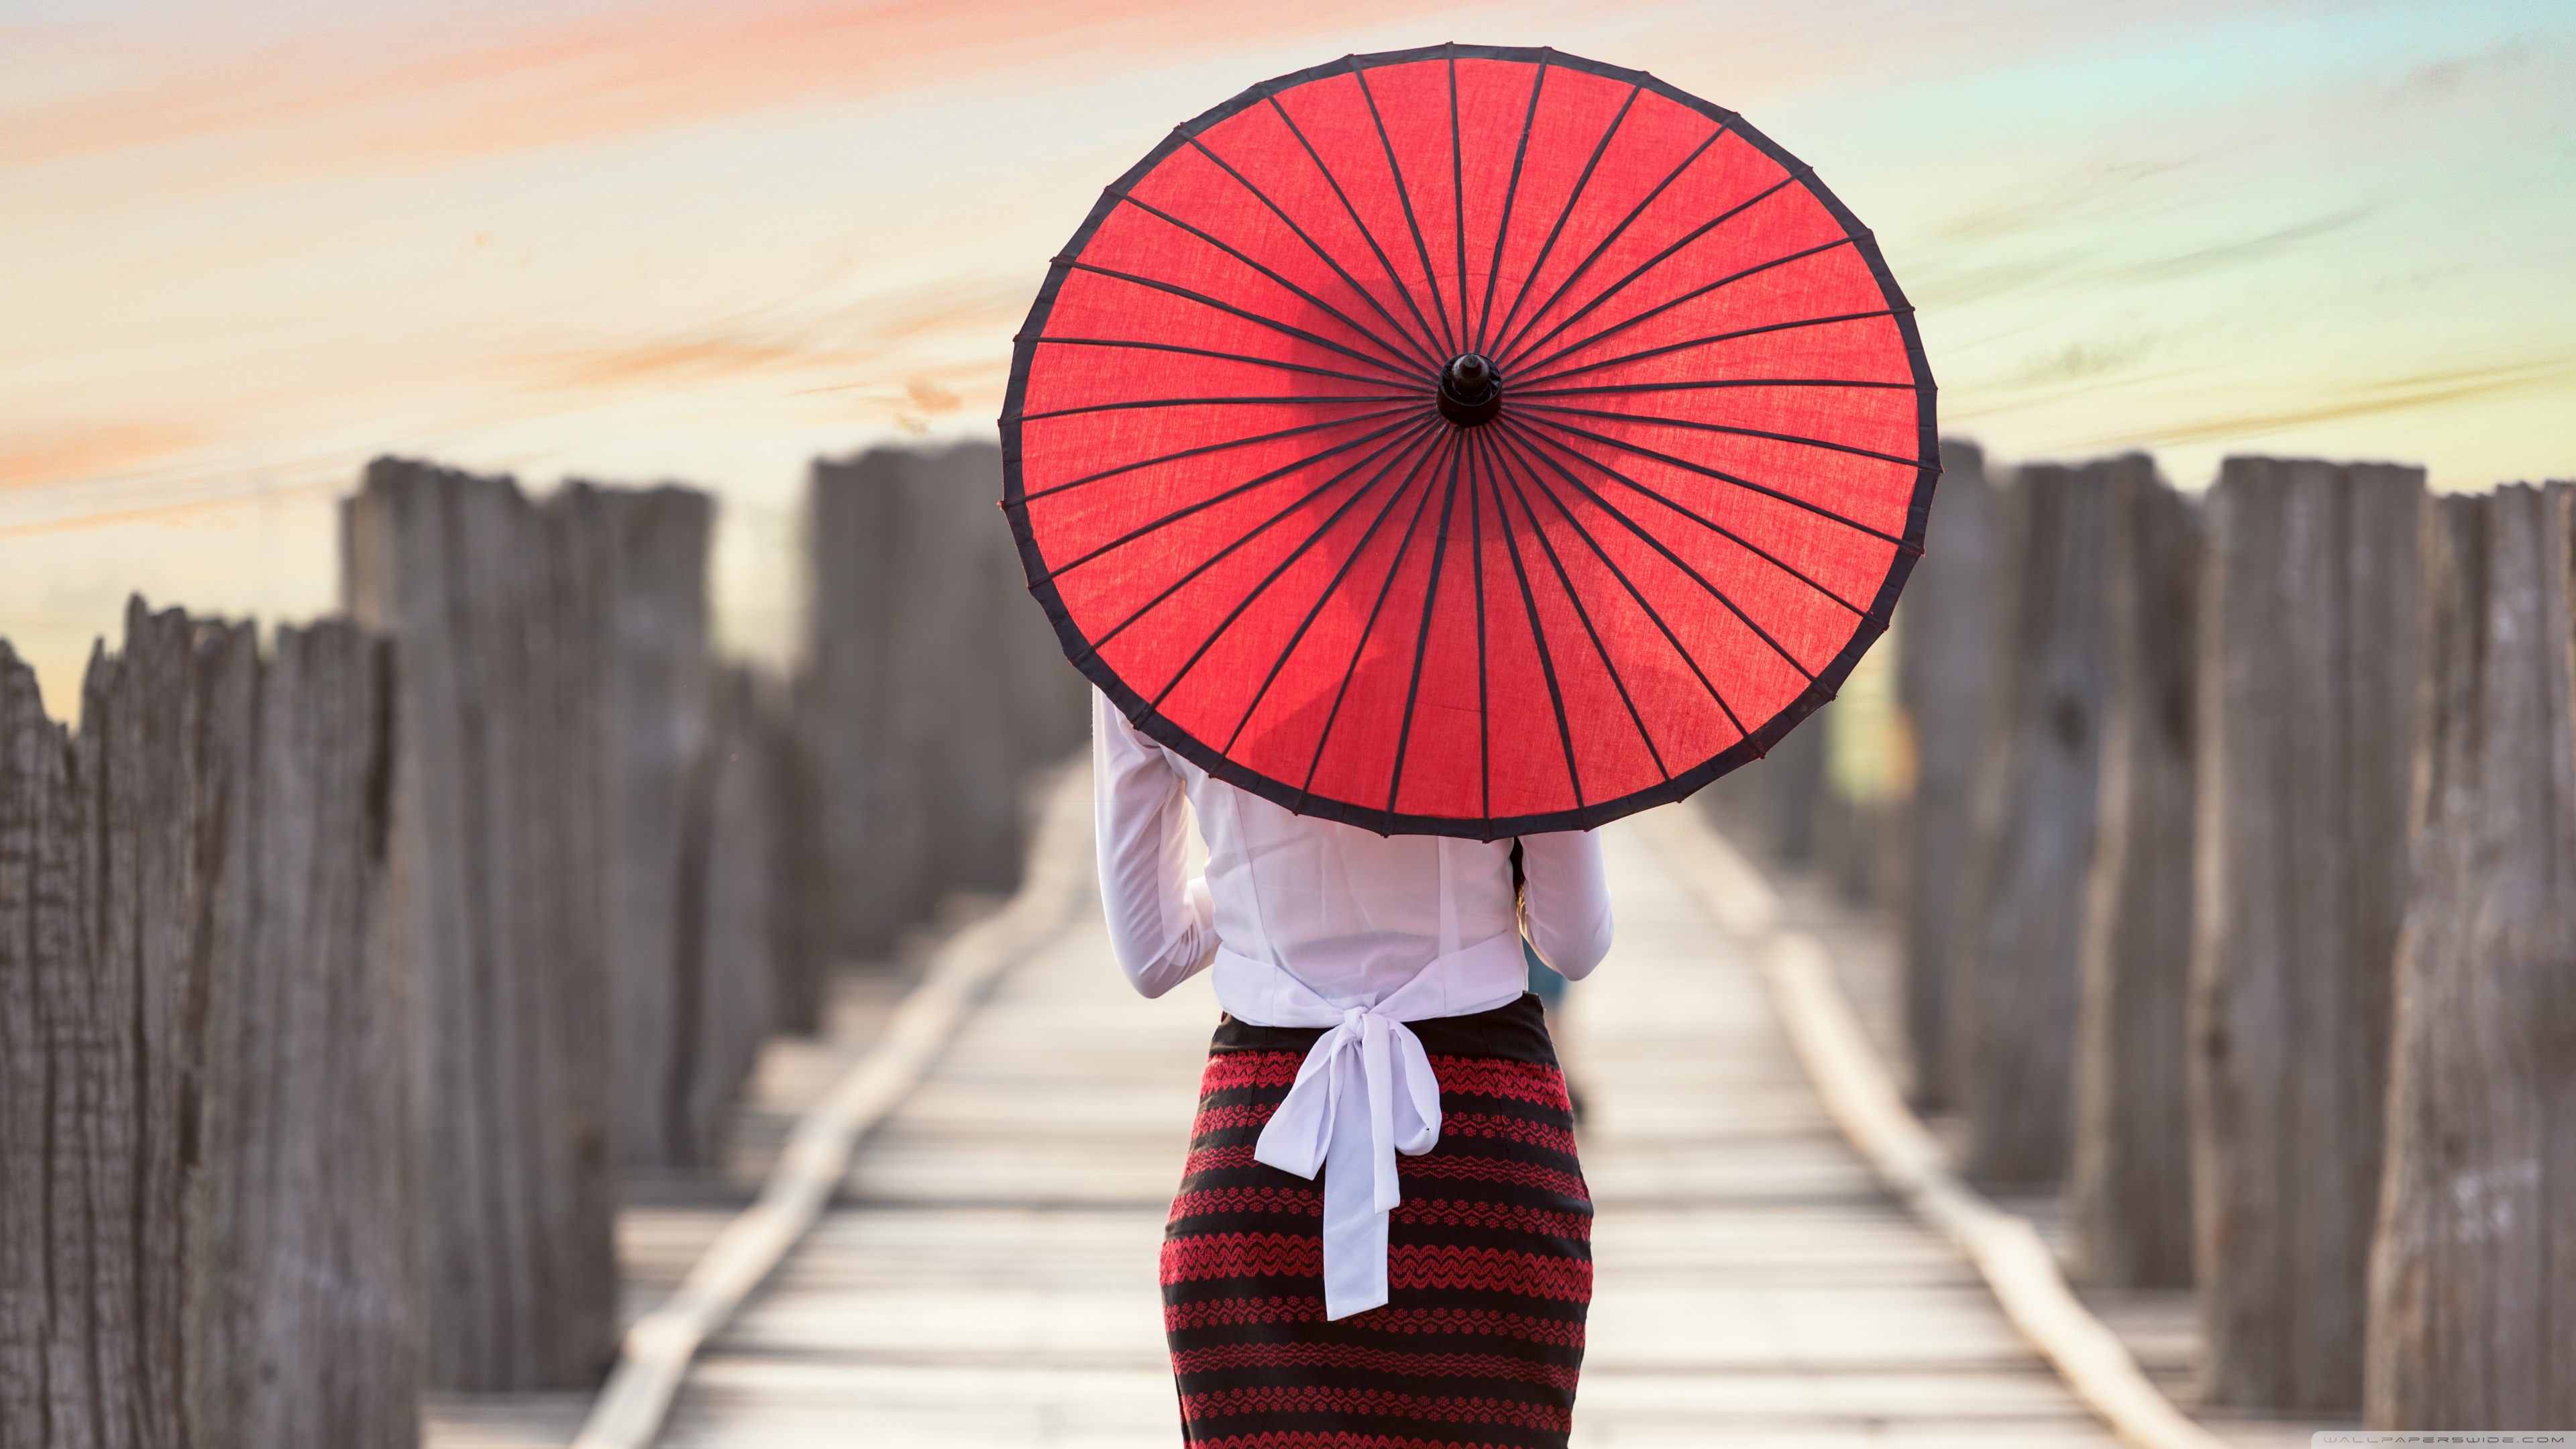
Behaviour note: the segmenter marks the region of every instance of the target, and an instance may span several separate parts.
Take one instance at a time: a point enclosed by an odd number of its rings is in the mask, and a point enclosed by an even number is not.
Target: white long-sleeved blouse
[[[1427,836],[1383,837],[1355,827],[1303,816],[1218,780],[1149,739],[1094,690],[1093,773],[1100,878],[1112,944],[1131,985],[1153,998],[1210,966],[1220,942],[1243,956],[1280,967],[1337,1007],[1370,1005],[1408,982],[1450,942],[1453,949],[1515,930],[1509,839],[1490,842]],[[1586,976],[1608,951],[1613,928],[1597,836],[1584,832],[1522,836],[1527,934],[1542,960],[1570,980]],[[1185,879],[1187,799],[1210,856],[1203,878]]]
[[[1524,887],[1516,903],[1508,840],[1485,842],[1430,836],[1387,836],[1300,815],[1218,780],[1144,736],[1095,690],[1093,763],[1099,871],[1111,942],[1131,985],[1152,998],[1213,965],[1220,1006],[1252,1025],[1327,1027],[1260,1137],[1255,1159],[1310,1179],[1324,1173],[1324,1280],[1327,1317],[1337,1319],[1384,1304],[1387,1215],[1401,1201],[1394,1154],[1431,1151],[1441,1126],[1437,1081],[1407,1021],[1494,1009],[1523,991],[1522,934],[1548,964],[1572,980],[1588,975],[1610,947],[1611,918],[1597,837],[1587,832],[1522,836]],[[1210,857],[1203,877],[1185,880],[1189,802]]]

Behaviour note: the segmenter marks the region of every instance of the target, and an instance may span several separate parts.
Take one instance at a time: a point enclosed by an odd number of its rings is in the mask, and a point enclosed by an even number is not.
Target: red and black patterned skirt
[[[1171,1211],[1160,1262],[1165,1318],[1187,1443],[1217,1449],[1434,1449],[1438,1446],[1564,1449],[1579,1374],[1591,1285],[1591,1205],[1576,1154],[1567,1095],[1535,995],[1482,1014],[1412,1022],[1441,1084],[1443,1127],[1432,1153],[1398,1159],[1404,1202],[1391,1214],[1387,1305],[1331,1323],[1323,1318],[1320,1185],[1253,1161],[1254,1143],[1322,1029],[1264,1028],[1227,1020],[1214,1036],[1183,1183]]]

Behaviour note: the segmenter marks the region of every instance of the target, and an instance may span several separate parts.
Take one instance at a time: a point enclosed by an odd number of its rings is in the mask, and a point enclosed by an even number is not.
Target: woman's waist
[[[1220,1004],[1231,1016],[1260,1026],[1324,1027],[1337,1024],[1348,1011],[1358,1010],[1405,1022],[1485,1011],[1517,999],[1527,984],[1517,932],[1507,931],[1410,965],[1379,953],[1302,952],[1285,961],[1261,960],[1220,945],[1211,977]]]
[[[1557,1062],[1546,1027],[1543,1004],[1526,990],[1519,997],[1495,1007],[1471,1014],[1421,1019],[1408,1025],[1432,1058],[1496,1058],[1554,1067]],[[1288,1053],[1302,1059],[1329,1027],[1258,1026],[1226,1013],[1211,1039],[1211,1053],[1244,1052]]]

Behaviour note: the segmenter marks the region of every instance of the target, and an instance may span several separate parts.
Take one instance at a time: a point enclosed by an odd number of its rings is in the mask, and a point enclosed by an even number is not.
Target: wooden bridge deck
[[[832,1213],[694,1367],[660,1443],[692,1449],[788,1449],[801,1445],[1170,1446],[1177,1412],[1160,1336],[1154,1260],[1215,1007],[1202,981],[1156,1003],[1133,998],[1120,980],[1095,914],[1009,973],[910,1101],[866,1145]],[[1575,1439],[1577,1445],[1844,1444],[2106,1445],[2112,1442],[2009,1328],[1974,1273],[1884,1196],[1832,1127],[1773,1018],[1757,973],[1681,885],[1658,834],[1692,823],[1647,818],[1608,831],[1620,939],[1598,977],[1576,989],[1566,1052],[1590,1100],[1582,1147],[1596,1203],[1599,1277]]]

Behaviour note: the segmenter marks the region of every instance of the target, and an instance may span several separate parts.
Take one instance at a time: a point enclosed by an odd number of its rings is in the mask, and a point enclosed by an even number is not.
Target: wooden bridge
[[[812,638],[792,685],[716,657],[703,590],[712,502],[682,489],[522,491],[512,482],[379,459],[344,521],[346,618],[275,633],[133,604],[122,651],[93,659],[71,729],[0,640],[0,1449],[159,1445],[418,1449],[424,1390],[439,1446],[1170,1441],[1176,1412],[1160,1348],[1153,1253],[1213,1012],[1203,992],[1137,1002],[1105,958],[1078,785],[1029,845],[1023,786],[1080,745],[1085,695],[1021,599],[1019,566],[989,514],[990,446],[816,466]],[[2201,1415],[2197,1400],[2348,1413],[2379,1428],[2549,1428],[2576,1402],[2550,1348],[2576,1297],[2561,1253],[2576,1189],[2555,1108],[2570,1081],[2564,963],[2576,955],[2568,621],[2576,616],[2576,486],[2430,499],[2415,469],[2236,458],[2197,505],[2132,457],[1987,481],[1974,447],[1956,444],[1895,651],[1757,767],[1610,832],[1621,944],[1575,998],[1564,1051],[1586,1091],[1600,1274],[1577,1442],[2103,1442],[2167,1449],[2302,1440],[2306,1424]],[[910,954],[890,944],[974,891],[1014,895]],[[2030,1199],[1991,1203],[1961,1180],[2034,1185]]]
[[[912,1091],[863,1141],[827,1212],[689,1367],[655,1444],[677,1449],[790,1449],[803,1445],[1160,1446],[1174,1442],[1177,1418],[1156,1293],[1156,1249],[1185,1145],[1215,1006],[1202,978],[1153,1003],[1132,996],[1111,957],[1088,866],[1087,799],[1075,779],[1036,848],[1081,858],[1071,869],[1032,872],[1033,889],[1069,892],[1061,923],[1007,965]],[[1704,873],[1742,864],[1693,809],[1665,809],[1604,832],[1619,929],[1613,956],[1573,996],[1563,1053],[1587,1100],[1581,1145],[1596,1206],[1597,1288],[1574,1441],[1582,1446],[1895,1443],[2093,1446],[2119,1442],[2010,1321],[1974,1265],[1888,1193],[1834,1123],[1784,1029],[1747,933],[1709,906]],[[827,1044],[773,1051],[737,1172],[760,1168],[780,1105],[818,1092],[832,1063],[861,1059],[891,993],[850,982]],[[727,1202],[630,1207],[623,1228],[631,1314],[654,1304],[726,1218]],[[587,1399],[445,1400],[431,1415],[435,1449],[505,1449],[570,1443]],[[1791,892],[1789,918],[1822,932],[1875,1037],[1894,1039],[1892,959],[1871,929]],[[2148,1369],[2186,1393],[2188,1353],[2171,1301],[2138,1314]],[[2234,1445],[2305,1443],[2309,1425],[2221,1424]]]

